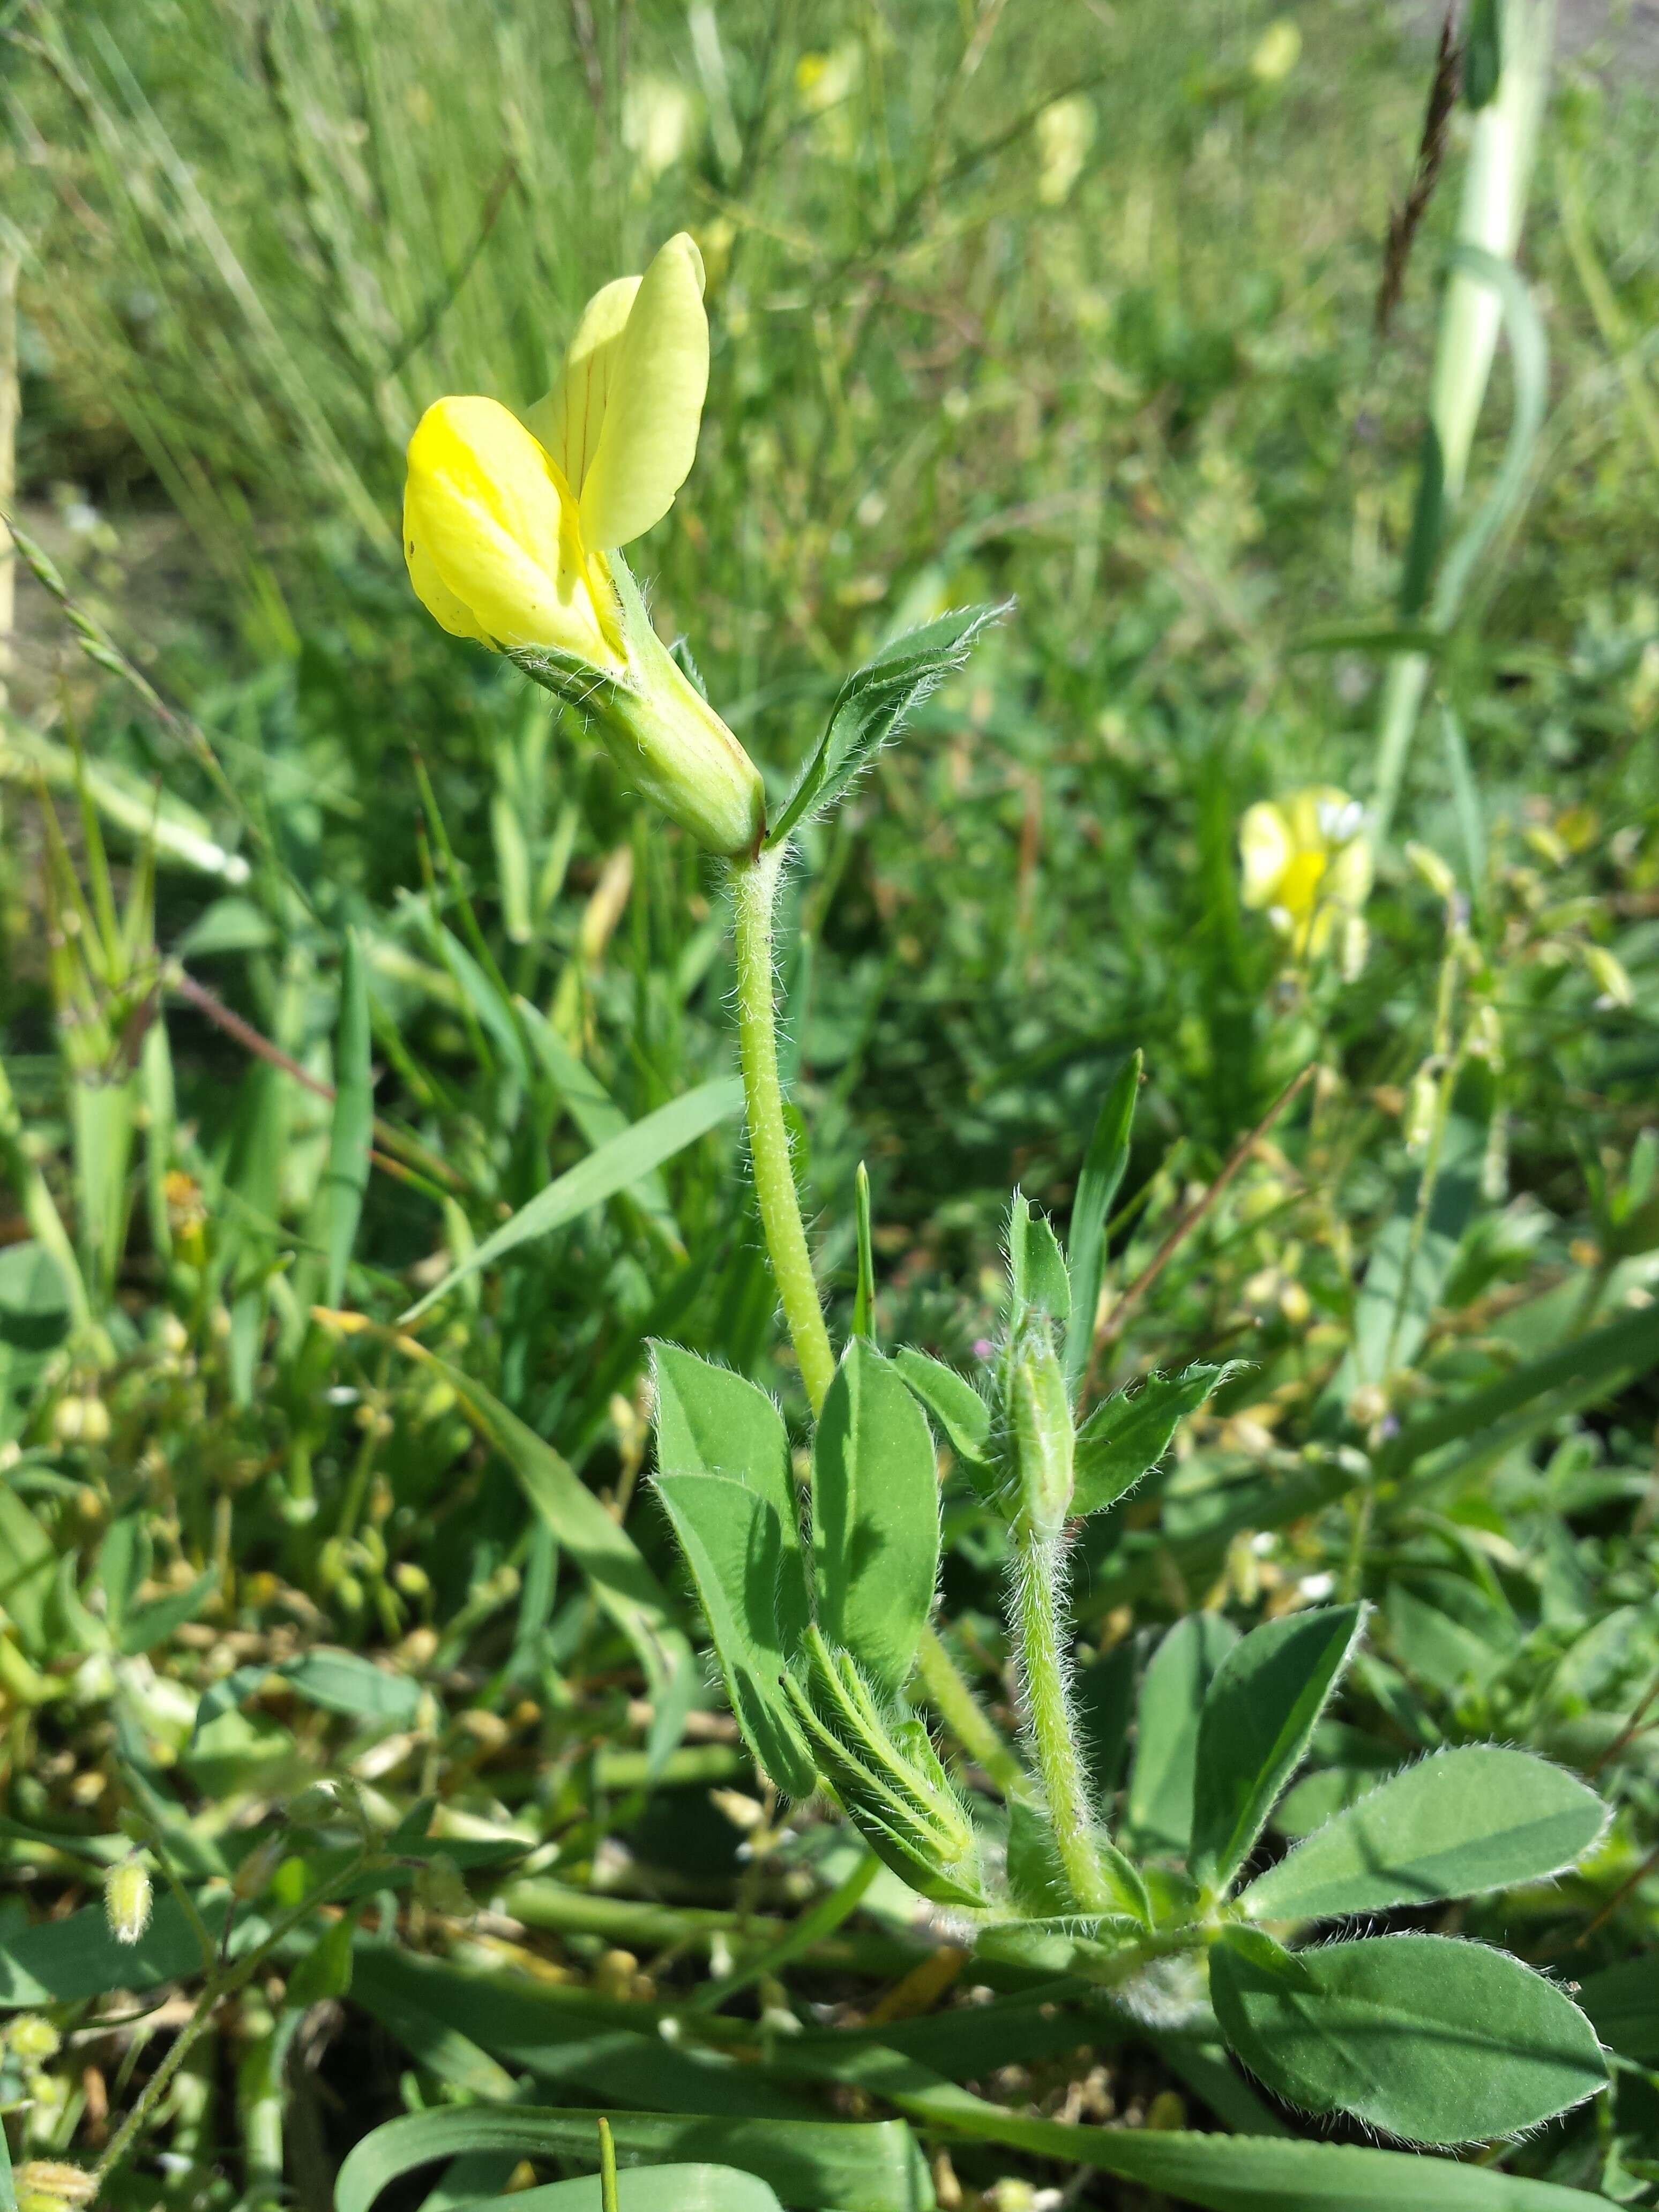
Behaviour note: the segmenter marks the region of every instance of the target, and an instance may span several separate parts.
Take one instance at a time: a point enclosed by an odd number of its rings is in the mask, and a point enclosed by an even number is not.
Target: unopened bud
[[[1442,857],[1429,848],[1414,841],[1407,843],[1405,849],[1407,858],[1422,881],[1439,897],[1449,902],[1455,892],[1455,880],[1452,872]]]
[[[131,1856],[112,1868],[105,1878],[104,1899],[109,1929],[118,1943],[135,1945],[145,1932],[150,1919],[153,1903],[153,1890],[149,1874],[141,1860]]]
[[[417,1869],[414,1884],[414,1896],[426,1909],[450,1918],[467,1918],[474,1912],[474,1905],[455,1860],[446,1853],[437,1853]]]
[[[817,1763],[843,1808],[874,1852],[917,1892],[934,1901],[976,1908],[985,1904],[973,1831],[921,1720],[884,1715],[849,1653],[830,1649],[816,1626],[806,1632],[806,1684],[786,1673],[781,1683]]]
[[[1432,1062],[1425,1062],[1414,1075],[1409,1090],[1403,1120],[1402,1135],[1408,1152],[1418,1157],[1425,1152],[1431,1139],[1437,1115],[1439,1091],[1437,1073]]]
[[[61,2046],[61,2037],[57,2028],[40,2014],[25,2013],[16,2015],[4,2032],[3,2043],[11,2054],[24,2064],[40,2065],[56,2056]]]
[[[1011,1352],[1006,1388],[1006,1415],[1015,1466],[1018,1512],[1036,1535],[1047,1539],[1059,1534],[1069,1511],[1074,1486],[1074,1427],[1064,1373],[1047,1320],[1038,1316],[1024,1325]]]
[[[1363,972],[1369,955],[1370,939],[1369,927],[1363,917],[1358,915],[1350,915],[1343,918],[1340,943],[1340,972],[1344,981],[1349,983],[1356,981]]]
[[[79,2165],[55,2160],[27,2160],[20,2164],[15,2173],[20,2212],[26,2196],[43,2195],[59,2207],[80,2207],[91,2203],[98,2191],[94,2176]]]
[[[1628,1008],[1633,1002],[1633,990],[1630,976],[1620,961],[1610,951],[1599,945],[1587,944],[1582,948],[1584,963],[1599,989],[1603,1005]]]

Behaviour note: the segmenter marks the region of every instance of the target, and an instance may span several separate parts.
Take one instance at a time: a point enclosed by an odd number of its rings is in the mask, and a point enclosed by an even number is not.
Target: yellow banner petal
[[[643,277],[611,363],[599,438],[580,489],[582,538],[591,549],[605,551],[627,544],[665,514],[692,465],[708,380],[708,340],[701,257],[689,234],[681,233],[664,245]]]
[[[573,492],[580,494],[596,450],[620,343],[642,279],[631,276],[606,283],[588,302],[568,351],[562,374],[551,390],[526,414],[526,424],[559,466]]]

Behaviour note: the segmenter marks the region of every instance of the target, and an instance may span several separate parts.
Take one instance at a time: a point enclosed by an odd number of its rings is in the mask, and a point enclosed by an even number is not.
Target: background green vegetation
[[[1329,635],[1388,630],[1408,526],[1457,164],[1431,211],[1391,330],[1373,331],[1381,236],[1406,185],[1431,48],[1370,5],[1300,10],[1292,66],[1255,5],[644,8],[467,0],[175,1],[4,10],[3,237],[21,252],[20,489],[70,596],[173,710],[87,660],[63,610],[25,578],[1,759],[7,1243],[0,1255],[8,1932],[72,1910],[136,1811],[186,1874],[210,1878],[269,1835],[278,1808],[320,1772],[353,1773],[388,1826],[424,1793],[471,1903],[450,1872],[361,1906],[350,1994],[315,1928],[220,2012],[112,2197],[135,2208],[327,2202],[334,2166],[368,2122],[474,2100],[740,2112],[797,2127],[805,2093],[693,2083],[655,2026],[842,1874],[848,1846],[811,1820],[778,1837],[713,1693],[678,1735],[561,1525],[563,1468],[623,1517],[683,1627],[692,1620],[646,1473],[641,1366],[649,1336],[731,1361],[805,1410],[784,1355],[730,1115],[604,1202],[473,1278],[437,1307],[422,1338],[446,1368],[321,1325],[319,1303],[391,1322],[555,1175],[732,1065],[721,891],[684,839],[641,813],[580,731],[483,653],[447,640],[415,605],[397,554],[402,447],[421,407],[446,391],[536,397],[587,293],[683,224],[709,267],[715,357],[696,471],[669,520],[638,550],[665,634],[684,631],[731,723],[781,793],[844,671],[896,628],[957,603],[1018,605],[830,827],[809,834],[783,936],[803,1160],[836,1296],[850,1305],[855,1168],[868,1164],[887,1340],[970,1363],[994,1337],[1003,1288],[997,1240],[1010,1181],[1062,1214],[1106,1084],[1139,1045],[1147,1071],[1114,1279],[1132,1284],[1288,1080],[1322,1070],[1251,1154],[1103,1358],[1100,1387],[1198,1352],[1245,1366],[1150,1493],[1093,1531],[1077,1586],[1103,1778],[1120,1774],[1135,1678],[1171,1618],[1194,1607],[1239,1621],[1335,1589],[1376,1602],[1368,1652],[1282,1820],[1310,1823],[1373,1773],[1442,1741],[1526,1742],[1594,1775],[1620,1809],[1589,1866],[1555,1887],[1459,1909],[1486,1935],[1601,1994],[1618,2092],[1497,2165],[1651,2202],[1659,2180],[1659,2003],[1615,1977],[1652,1940],[1659,1663],[1659,100],[1632,49],[1573,62],[1558,80],[1522,261],[1551,343],[1550,407],[1524,494],[1478,574],[1414,750],[1398,827],[1440,853],[1469,902],[1468,950],[1449,957],[1445,904],[1397,853],[1370,906],[1363,975],[1281,974],[1269,931],[1238,907],[1234,851],[1243,807],[1304,781],[1364,793],[1383,654]],[[931,2060],[1013,2110],[1247,2130],[1284,2124],[1194,2036],[1030,2007]],[[79,2039],[31,2059],[15,2035],[0,2073],[16,2151],[94,2157],[162,2047],[99,2000],[121,1976],[101,1957],[32,1980],[0,1955],[0,1993]],[[797,2021],[864,2014],[927,1948],[886,1884],[722,2016],[748,2051]],[[975,1682],[1003,1711],[999,1540],[965,1492],[948,1493],[945,1616]],[[380,1117],[373,1172],[343,1281],[353,1207],[329,1169],[337,1077],[346,1113],[365,1107],[342,974],[356,945]],[[1425,1060],[1458,1037],[1466,1053],[1421,1216],[1402,1125]],[[1039,2143],[952,2153],[962,2187],[1065,2175]],[[325,1832],[245,1881],[270,1920],[327,1854]],[[1500,359],[1475,473],[1503,450],[1509,366]],[[195,1708],[208,1686],[246,1667],[286,1675]],[[490,2194],[513,2168],[511,2145],[447,2199]],[[1462,790],[1441,701],[1455,710],[1474,777]]]

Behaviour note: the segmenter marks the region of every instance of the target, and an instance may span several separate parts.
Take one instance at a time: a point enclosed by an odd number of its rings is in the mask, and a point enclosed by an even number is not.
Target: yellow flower
[[[1323,951],[1337,923],[1358,916],[1370,891],[1373,862],[1359,805],[1334,787],[1311,787],[1278,802],[1259,802],[1245,811],[1239,832],[1244,905],[1266,909],[1270,921],[1298,958]]]
[[[1096,134],[1097,122],[1095,108],[1085,94],[1073,94],[1053,101],[1037,115],[1036,131],[1039,164],[1037,198],[1043,206],[1055,207],[1063,204],[1069,197],[1083,169]]]
[[[695,241],[684,232],[666,242],[643,276],[607,283],[585,309],[556,384],[520,421],[496,400],[476,396],[443,398],[426,410],[410,443],[404,515],[404,552],[416,593],[445,629],[509,654],[526,673],[586,714],[632,781],[710,849],[727,855],[752,850],[763,830],[763,793],[755,765],[658,639],[619,550],[665,516],[693,464],[708,378],[708,343],[702,262]]]

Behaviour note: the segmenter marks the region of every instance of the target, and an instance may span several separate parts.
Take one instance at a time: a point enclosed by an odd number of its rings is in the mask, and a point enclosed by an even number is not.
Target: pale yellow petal
[[[596,450],[620,343],[642,279],[632,276],[617,279],[602,288],[587,304],[567,352],[562,371],[551,390],[526,413],[526,423],[560,467],[574,493],[580,494]]]
[[[448,587],[439,574],[428,549],[412,530],[406,492],[403,544],[412,586],[422,605],[447,632],[487,645],[490,642],[465,604]]]
[[[1248,808],[1239,823],[1239,844],[1243,874],[1242,896],[1246,907],[1259,908],[1271,904],[1292,851],[1289,826],[1279,806],[1264,800]]]
[[[1364,904],[1372,885],[1373,858],[1368,838],[1362,833],[1353,837],[1334,854],[1324,885],[1326,896],[1349,913],[1357,913]]]
[[[652,526],[667,512],[692,465],[708,380],[708,340],[701,257],[690,234],[681,232],[661,248],[641,280],[611,366],[599,441],[580,492],[582,535],[589,548],[605,551],[624,544]]]
[[[406,556],[418,592],[428,575],[435,575],[450,601],[425,603],[451,629],[454,601],[476,625],[467,632],[504,647],[547,645],[603,665],[614,659],[601,629],[580,549],[574,506],[560,473],[539,444],[506,408],[486,398],[454,398],[438,402],[425,413],[410,442],[404,512]]]

